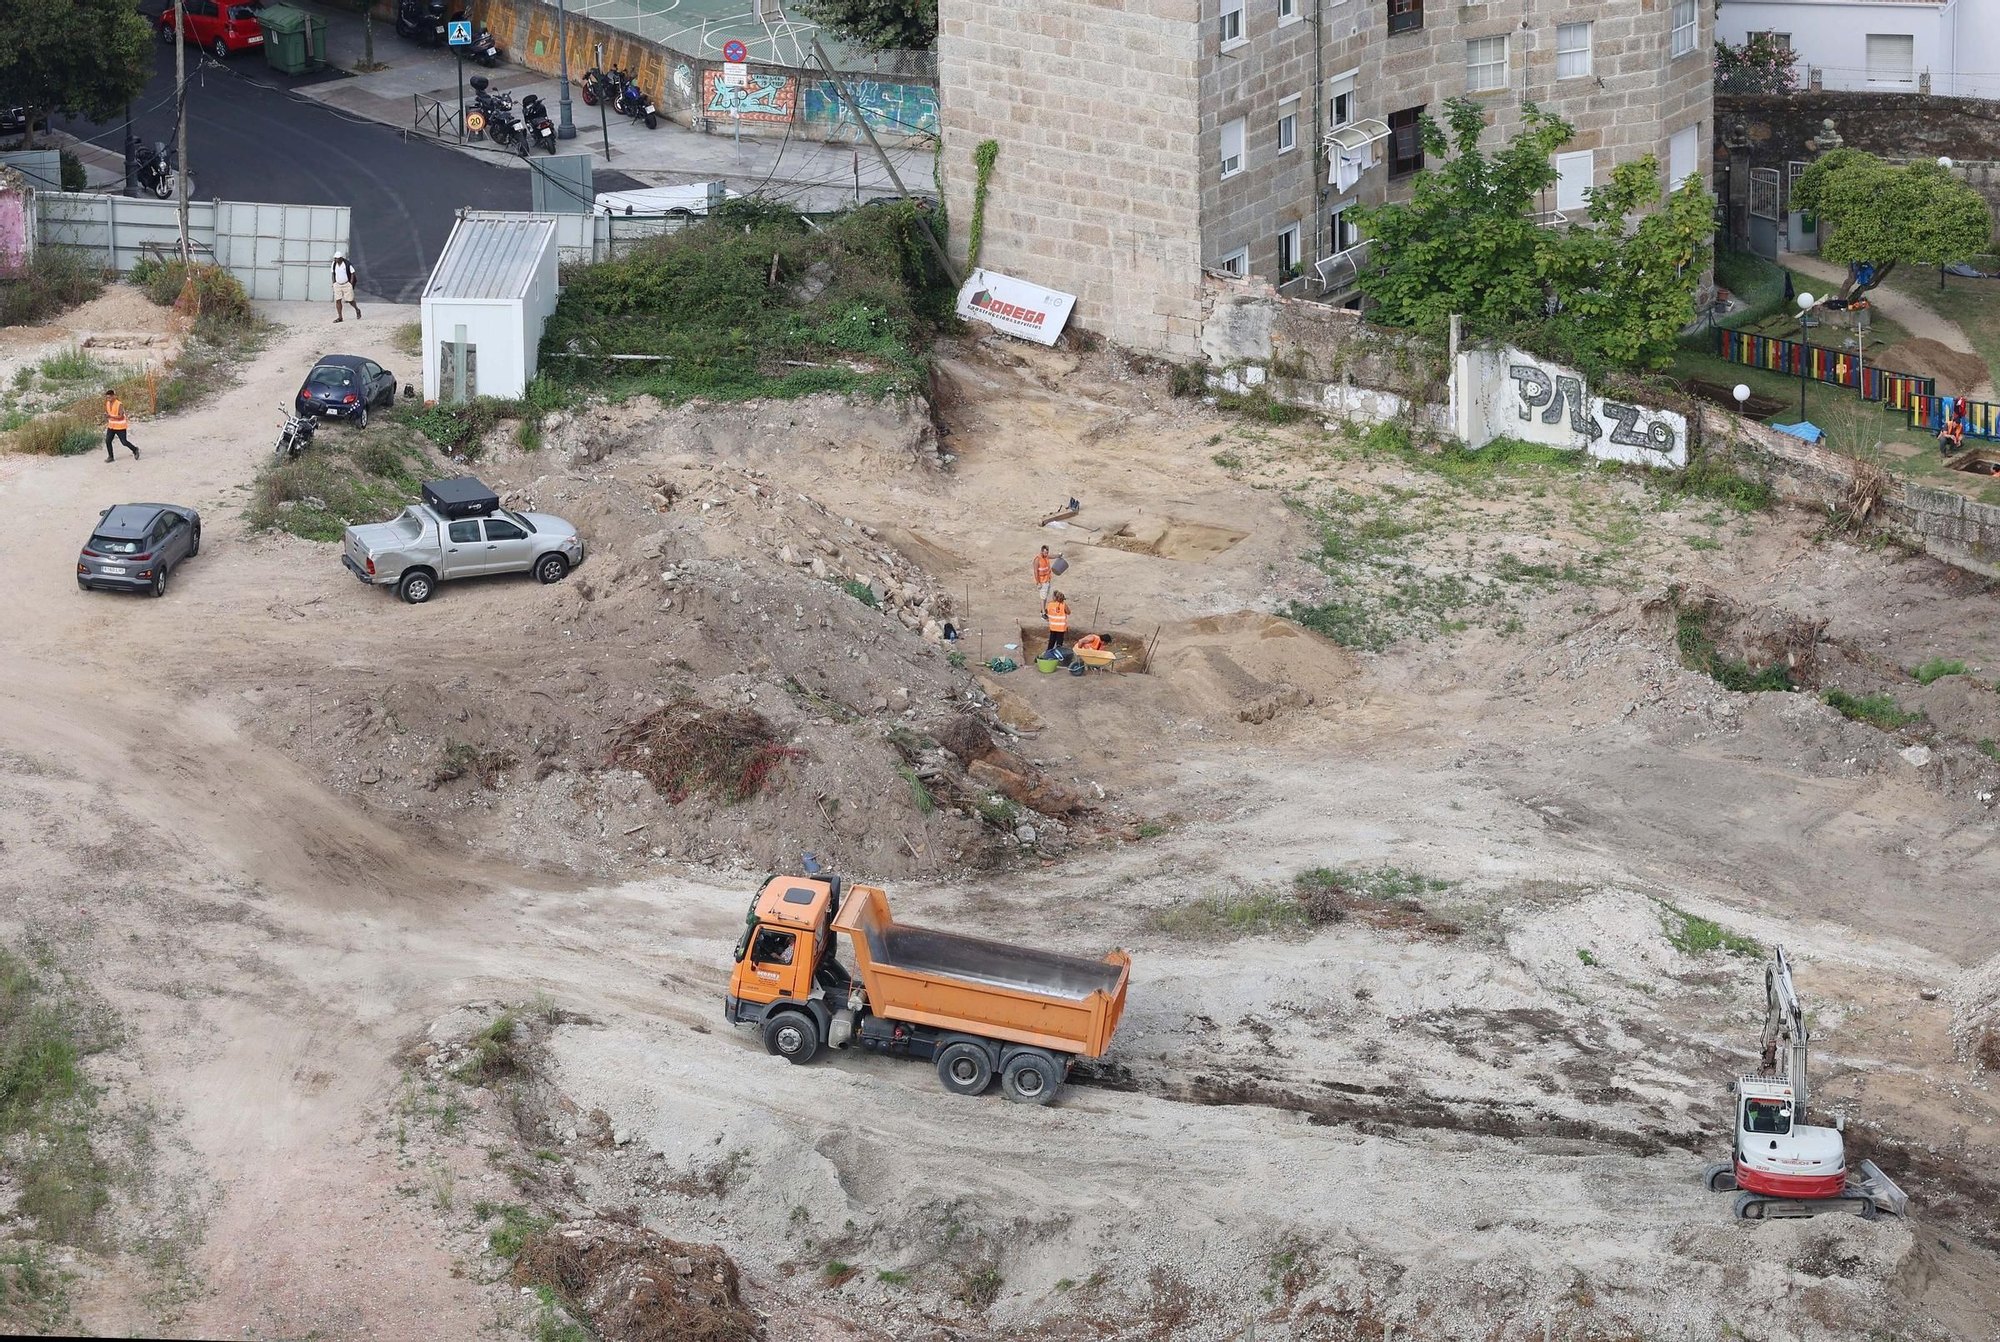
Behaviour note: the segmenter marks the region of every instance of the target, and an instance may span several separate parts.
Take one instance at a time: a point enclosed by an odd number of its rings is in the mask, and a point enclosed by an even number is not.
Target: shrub
[[[1697,916],[1659,900],[1658,907],[1664,934],[1674,948],[1687,955],[1698,955],[1719,949],[1731,954],[1754,959],[1762,956],[1762,946],[1750,937],[1726,930],[1717,922]]]
[[[1173,365],[1169,372],[1169,388],[1171,395],[1177,398],[1198,398],[1207,391],[1207,364],[1203,361],[1193,361],[1187,363]]]
[[[1892,731],[1924,719],[1923,711],[1904,711],[1888,693],[1856,696],[1838,689],[1829,689],[1823,696],[1823,701],[1851,720],[1863,722],[1885,731]]]
[[[15,447],[19,452],[43,455],[75,455],[87,452],[100,443],[101,436],[95,424],[73,413],[63,412],[39,417],[16,430]]]
[[[176,310],[194,318],[195,330],[211,335],[249,326],[254,319],[249,298],[240,281],[218,265],[195,265],[187,273],[187,283],[174,303]]]
[[[1964,661],[1955,659],[1931,658],[1914,668],[1911,673],[1920,684],[1927,686],[1939,679],[1950,676],[1964,675],[1967,669]]]
[[[626,725],[609,751],[609,765],[642,773],[674,805],[700,792],[731,803],[746,800],[761,791],[785,762],[805,757],[802,750],[781,744],[782,736],[763,716],[751,710],[714,709],[684,698]]]
[[[0,326],[33,325],[101,294],[109,274],[86,253],[78,249],[58,246],[38,247],[32,260],[14,277],[0,284]]]
[[[70,149],[60,149],[59,154],[59,171],[61,190],[68,192],[85,192],[88,188],[88,178],[87,173],[79,157]]]

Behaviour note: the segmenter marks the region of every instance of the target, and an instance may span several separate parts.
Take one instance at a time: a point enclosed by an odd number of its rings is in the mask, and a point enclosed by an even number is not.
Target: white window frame
[[[1746,33],[1746,41],[1753,40],[1761,36],[1774,39],[1780,48],[1788,54],[1792,54],[1792,35],[1788,32],[1781,32],[1774,30],[1759,30]]]
[[[1570,79],[1590,77],[1593,73],[1593,52],[1594,26],[1591,21],[1558,24],[1556,32],[1555,78],[1559,81]],[[1566,35],[1573,44],[1580,31],[1581,45],[1565,45]]]
[[[1504,90],[1509,85],[1509,42],[1506,34],[1491,37],[1468,39],[1465,44],[1466,87],[1468,92],[1475,93]],[[1497,44],[1497,59],[1493,55],[1492,44]],[[1480,82],[1482,78],[1492,82]],[[1482,55],[1487,59],[1476,59]]]
[[[1218,163],[1220,170],[1220,178],[1225,180],[1241,173],[1246,167],[1246,121],[1240,117],[1223,124],[1220,128]],[[1235,153],[1230,152],[1233,140]]]
[[[1220,272],[1246,278],[1249,273],[1249,251],[1247,247],[1242,247],[1220,258],[1215,267]]]
[[[1595,158],[1592,149],[1554,154],[1552,161],[1557,173],[1555,209],[1565,214],[1586,212],[1588,208],[1588,192],[1595,184]],[[1583,170],[1580,175],[1574,173],[1579,167]],[[1581,186],[1576,184],[1580,176]]]
[[[1221,50],[1231,50],[1243,44],[1247,39],[1244,35],[1244,20],[1245,0],[1220,0],[1221,5],[1218,20],[1218,32]]]
[[[1344,214],[1357,203],[1357,198],[1350,196],[1331,206],[1328,211],[1328,227],[1327,256],[1336,255],[1360,244],[1362,239],[1357,228],[1350,224],[1345,226],[1352,229],[1355,235],[1353,240],[1343,245],[1341,236]]]
[[[1289,153],[1297,147],[1298,114],[1297,107],[1300,95],[1291,95],[1280,101],[1276,127],[1277,149],[1278,154]]]
[[[1303,17],[1300,7],[1299,0],[1278,0],[1278,25],[1281,27],[1302,21]]]
[[[1700,139],[1700,124],[1696,123],[1673,132],[1669,137],[1669,148],[1667,164],[1668,176],[1665,188],[1670,192],[1676,189],[1690,176],[1699,172]],[[1683,143],[1687,146],[1687,160],[1684,172],[1676,161],[1678,150]]]
[[[1911,89],[1917,87],[1914,35],[1905,33],[1869,33],[1864,35],[1864,82],[1868,88]],[[1907,67],[1888,77],[1878,76],[1876,68],[1868,53],[1869,46],[1878,39],[1901,39],[1909,44],[1910,59]]]
[[[1698,43],[1699,13],[1698,0],[1674,0],[1671,13],[1670,57],[1677,58],[1693,51]]]
[[[1301,247],[1301,222],[1295,221],[1277,232],[1277,252],[1280,262],[1276,281],[1281,284],[1289,280],[1288,267],[1282,264],[1285,241],[1288,237],[1292,255],[1291,266],[1299,268],[1303,274],[1303,255]]]

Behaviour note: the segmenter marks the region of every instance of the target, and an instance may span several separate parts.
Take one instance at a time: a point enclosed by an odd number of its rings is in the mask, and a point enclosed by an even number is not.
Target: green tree
[[[1936,266],[1963,260],[1988,248],[1993,238],[1993,219],[1981,195],[1932,160],[1917,160],[1898,168],[1862,150],[1841,147],[1818,157],[1801,176],[1793,189],[1791,209],[1816,214],[1821,224],[1821,254],[1829,260],[1849,265],[1849,275],[1838,296],[1849,299],[1883,282],[1899,263]],[[1869,268],[1867,280],[1861,279],[1863,265]]]
[[[1449,133],[1426,116],[1421,125],[1427,159],[1442,165],[1418,175],[1409,204],[1386,204],[1358,212],[1372,248],[1360,285],[1384,323],[1438,332],[1458,313],[1476,334],[1503,337],[1595,372],[1609,367],[1657,366],[1671,359],[1676,332],[1694,319],[1693,292],[1707,266],[1713,202],[1693,179],[1677,187],[1665,206],[1628,227],[1627,219],[1660,201],[1657,163],[1648,157],[1618,166],[1610,183],[1591,192],[1589,217],[1566,227],[1544,227],[1535,218],[1543,194],[1558,180],[1551,157],[1574,137],[1573,127],[1529,104],[1511,141],[1490,155],[1478,147],[1486,116],[1481,104],[1459,97],[1444,104]]]
[[[35,112],[63,112],[98,121],[109,120],[143,88],[151,72],[151,28],[128,0],[72,0],[65,4],[0,3],[0,87],[9,101]]]
[[[937,0],[798,0],[797,9],[803,16],[820,25],[843,42],[871,50],[929,50],[937,39]]]

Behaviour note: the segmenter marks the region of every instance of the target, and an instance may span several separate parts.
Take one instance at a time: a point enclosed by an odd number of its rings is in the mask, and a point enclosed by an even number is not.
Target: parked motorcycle
[[[477,27],[469,52],[472,58],[488,68],[497,66],[502,58],[499,46],[488,28],[482,24]]]
[[[596,106],[600,100],[600,94],[605,78],[605,73],[593,65],[581,76],[580,89],[583,102],[589,106]]]
[[[655,106],[639,87],[631,74],[623,74],[622,85],[612,109],[632,119],[643,119],[648,128],[657,128],[658,122]]]
[[[281,460],[295,459],[310,447],[317,428],[317,421],[310,417],[285,412],[285,417],[273,454]]]
[[[503,147],[519,146],[523,154],[527,153],[528,137],[527,124],[516,111],[510,95],[489,92],[489,82],[485,76],[473,76],[470,83],[474,91],[475,108],[486,117],[485,136],[496,145]]]
[[[395,23],[397,34],[425,45],[443,46],[448,42],[448,25],[447,14],[443,0],[399,0]]]
[[[549,153],[554,154],[558,148],[555,124],[548,114],[545,103],[538,95],[528,94],[522,100],[521,115],[528,131],[528,139],[523,145],[524,157],[529,140]]]
[[[177,152],[161,141],[151,146],[139,146],[136,156],[136,179],[141,189],[162,200],[172,198],[177,192]]]

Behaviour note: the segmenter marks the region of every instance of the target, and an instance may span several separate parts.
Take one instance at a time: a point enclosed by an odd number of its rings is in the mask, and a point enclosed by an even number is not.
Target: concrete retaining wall
[[[638,81],[665,115],[686,125],[707,117],[717,132],[730,130],[739,117],[745,134],[778,131],[817,140],[844,142],[862,138],[853,118],[824,72],[751,62],[749,86],[735,89],[722,82],[723,64],[572,13],[567,18],[570,75],[575,80],[597,63],[636,71]],[[922,142],[939,134],[939,104],[936,83],[915,76],[843,75],[869,126],[886,145]],[[538,0],[474,0],[470,13],[491,29],[509,61],[553,75],[561,69],[556,10]]]

